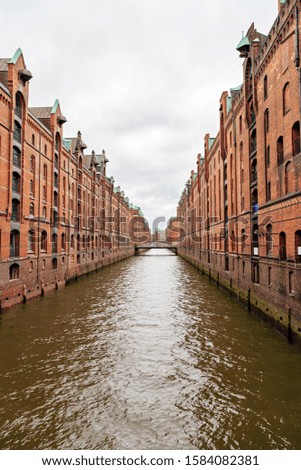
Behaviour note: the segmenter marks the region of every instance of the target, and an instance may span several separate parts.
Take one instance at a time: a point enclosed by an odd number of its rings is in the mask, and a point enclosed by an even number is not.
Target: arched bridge
[[[151,250],[151,249],[160,250],[164,249],[165,250],[167,249],[171,251],[176,255],[178,255],[178,251],[177,247],[173,246],[169,244],[159,243],[158,244],[154,243],[153,244],[137,246],[135,248],[135,255],[139,255],[141,252]]]

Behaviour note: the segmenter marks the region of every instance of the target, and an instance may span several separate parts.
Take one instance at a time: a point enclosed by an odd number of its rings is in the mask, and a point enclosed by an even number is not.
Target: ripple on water
[[[148,256],[134,258],[108,268],[73,285],[23,306],[19,306],[2,315],[0,325],[1,388],[0,399],[0,448],[39,449],[47,448],[92,449],[215,449],[300,448],[301,422],[301,354],[299,348],[287,344],[284,338],[256,317],[248,315],[243,308],[214,287],[193,268],[178,257]]]

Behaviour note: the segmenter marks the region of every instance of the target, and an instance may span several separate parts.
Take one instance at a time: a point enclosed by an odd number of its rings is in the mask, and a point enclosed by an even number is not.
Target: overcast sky
[[[267,33],[277,15],[277,0],[107,0],[31,0],[27,2],[16,0],[1,3],[1,57],[11,57],[19,46],[23,50],[26,64],[34,77],[30,83],[30,106],[51,106],[57,97],[68,122],[64,127],[64,137],[75,136],[80,129],[89,151],[94,150],[98,153],[104,148],[109,159],[108,174],[115,177],[116,185],[120,185],[132,202],[140,206],[151,224],[156,217],[169,217],[175,215],[176,207],[184,185],[195,165],[197,153],[203,153],[203,137],[208,132],[214,137],[218,128],[219,99],[222,92],[242,83],[242,61],[235,50],[242,34],[253,21],[260,32]]]

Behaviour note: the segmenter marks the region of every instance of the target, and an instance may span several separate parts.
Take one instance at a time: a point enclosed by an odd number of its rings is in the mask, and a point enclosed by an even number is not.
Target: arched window
[[[252,213],[254,214],[258,213],[259,208],[258,205],[258,193],[257,189],[254,189],[252,192]]]
[[[273,247],[272,230],[272,225],[270,224],[269,223],[266,229],[266,252],[267,256],[272,256]]]
[[[266,163],[266,167],[269,167],[270,165],[270,146],[267,146],[266,149],[265,159]]]
[[[277,158],[278,166],[282,165],[284,162],[284,147],[283,136],[280,136],[277,141]]]
[[[30,180],[30,194],[33,195],[34,195],[34,181],[32,180]]]
[[[65,233],[62,233],[61,238],[61,250],[64,251],[66,250],[66,237]]]
[[[287,82],[284,87],[283,90],[283,115],[285,115],[290,109],[290,89],[289,82]]]
[[[34,202],[30,203],[30,216],[34,216],[34,203],[32,203]]]
[[[246,69],[245,80],[246,88],[246,92],[247,98],[252,92],[252,62],[250,58],[249,58],[247,64]]]
[[[71,234],[71,238],[70,245],[72,249],[73,247],[73,250],[75,246],[74,243],[74,234]]]
[[[43,177],[46,181],[47,179],[47,166],[45,163],[43,166]]]
[[[41,236],[41,251],[46,252],[47,252],[47,233],[44,229],[44,231],[42,231]]]
[[[43,206],[43,218],[46,219],[47,217],[47,210],[46,206]]]
[[[286,163],[285,168],[285,195],[294,191],[294,179],[293,166],[291,162],[290,161]]]
[[[294,156],[300,153],[300,123],[301,122],[297,121],[292,128],[292,152],[293,156]]]
[[[54,165],[55,169],[58,169],[59,167],[59,159],[57,154],[55,154],[54,161]]]
[[[58,174],[56,173],[54,173],[54,187],[57,188],[58,188]]]
[[[53,203],[55,207],[58,207],[58,192],[54,191],[54,201]]]
[[[35,157],[33,156],[31,156],[30,164],[30,168],[31,172],[33,172],[34,174],[35,170]]]
[[[242,116],[240,116],[239,119],[239,132],[242,133]]]
[[[31,229],[28,233],[28,252],[34,252],[35,245],[34,242],[34,231],[32,230]]]
[[[57,258],[53,258],[52,261],[52,270],[57,270]]]
[[[79,251],[81,249],[81,245],[80,234],[78,234],[77,237],[77,250]]]
[[[19,265],[16,263],[15,263],[11,265],[9,269],[9,279],[11,280],[18,279],[19,277]]]
[[[231,251],[234,252],[235,250],[235,234],[233,230],[231,233]]]
[[[267,74],[264,78],[264,100],[266,100],[268,96],[268,79]]]
[[[252,162],[251,167],[251,183],[255,182],[256,180],[257,182],[257,161],[255,158]]]
[[[258,234],[258,224],[254,224],[252,230],[252,243],[253,255],[255,256],[259,256],[259,251]]]
[[[243,254],[245,252],[246,244],[246,236],[245,229],[242,229],[241,232],[241,238],[242,246],[242,250]]]
[[[55,145],[55,150],[59,152],[60,148],[60,134],[58,133],[56,134]]]
[[[55,228],[58,224],[58,212],[55,210],[53,210],[53,220],[52,222],[54,227],[55,225]]]
[[[295,257],[296,261],[300,263],[301,261],[301,230],[299,230],[295,232]]]
[[[12,179],[12,191],[17,194],[20,194],[20,185],[21,179],[19,174],[15,172],[13,172]]]
[[[16,99],[15,112],[16,116],[19,116],[17,117],[22,118],[22,107],[23,109],[22,103],[22,99],[20,94],[19,91],[16,95]]]
[[[21,166],[21,154],[20,150],[16,147],[13,147],[13,165],[14,165],[20,168]]]
[[[14,132],[13,137],[17,142],[21,143],[22,129],[20,124],[16,121],[14,123]]]
[[[286,252],[286,234],[283,232],[282,231],[279,235],[279,256],[280,260],[286,260],[287,257]]]
[[[11,220],[14,221],[20,221],[20,201],[17,199],[13,199],[12,202],[12,209]]]
[[[255,128],[252,132],[250,140],[250,154],[251,154],[257,150],[257,139],[256,130]]]
[[[35,146],[35,136],[36,135],[32,134],[32,146]]]
[[[44,154],[47,155],[47,146],[45,143],[44,150]]]
[[[266,110],[264,114],[264,130],[265,136],[269,131],[269,109],[266,109]]]
[[[20,239],[20,234],[18,230],[14,230],[10,232],[10,257],[19,257]]]
[[[52,237],[52,253],[56,253],[58,252],[57,239],[57,234],[53,234]]]

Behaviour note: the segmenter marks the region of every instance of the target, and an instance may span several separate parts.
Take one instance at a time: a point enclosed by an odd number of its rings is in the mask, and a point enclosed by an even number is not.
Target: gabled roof
[[[22,54],[22,52],[21,48],[18,48],[15,53],[13,57],[9,60],[9,63],[16,64],[17,61]]]
[[[0,72],[7,71],[8,69],[8,64],[10,61],[10,59],[8,58],[0,58]]]
[[[52,108],[50,107],[30,107],[29,110],[33,115],[39,119],[49,119],[50,117],[51,112]]]

